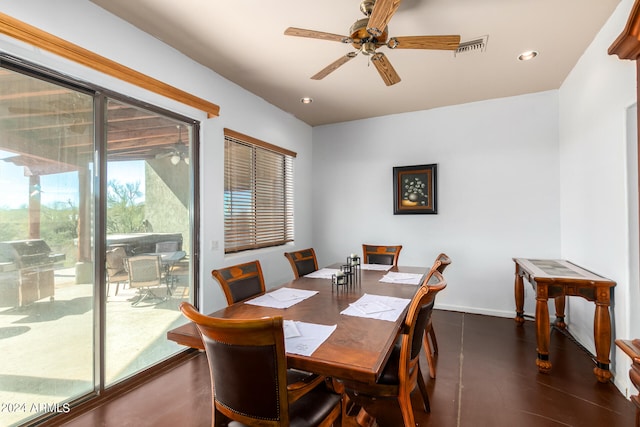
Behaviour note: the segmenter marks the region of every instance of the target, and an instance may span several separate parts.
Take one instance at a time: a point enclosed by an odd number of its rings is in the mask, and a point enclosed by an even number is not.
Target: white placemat
[[[323,325],[290,320],[284,320],[285,344],[285,351],[288,353],[298,354],[306,356],[310,356],[333,332],[338,325]]]
[[[322,268],[320,269],[315,271],[304,276],[304,277],[313,278],[331,279],[333,274],[335,274],[339,271],[338,269],[326,268]]]
[[[361,267],[362,270],[368,270],[383,271],[387,271],[393,267],[392,265],[376,264],[362,264]]]
[[[380,282],[395,283],[406,284],[419,285],[424,274],[410,273],[389,272],[380,279]]]
[[[387,296],[365,294],[355,302],[350,304],[349,307],[342,311],[341,314],[360,317],[370,318],[395,322],[409,303],[410,299],[399,298]]]
[[[245,302],[248,304],[273,308],[282,308],[282,309],[290,307],[318,293],[318,291],[305,290],[283,287],[257,297]]]

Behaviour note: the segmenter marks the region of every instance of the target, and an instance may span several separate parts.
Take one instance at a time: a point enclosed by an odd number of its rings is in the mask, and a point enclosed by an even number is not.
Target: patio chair
[[[165,283],[164,270],[162,266],[161,257],[157,255],[141,255],[132,257],[126,259],[127,268],[130,288],[138,288],[138,296],[132,303],[135,307],[146,300],[153,300],[156,304],[167,300],[170,291],[167,283]],[[160,288],[165,286],[165,296],[161,297],[154,293],[154,289]]]
[[[125,260],[127,256],[125,249],[119,246],[106,251],[106,269],[107,295],[109,295],[111,283],[115,283],[116,287],[114,296],[118,294],[120,283],[128,281],[129,276],[125,266]]]

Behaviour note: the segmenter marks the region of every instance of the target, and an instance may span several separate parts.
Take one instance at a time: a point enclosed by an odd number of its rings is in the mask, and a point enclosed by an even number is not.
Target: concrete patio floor
[[[75,284],[74,269],[57,270],[54,301],[46,298],[24,307],[0,307],[0,398],[0,426],[18,425],[28,418],[35,417],[45,404],[63,409],[63,403],[94,390],[94,364],[94,301],[92,284]],[[136,290],[121,285],[117,295],[109,295],[106,306],[106,351],[105,376],[107,385],[113,384],[154,363],[180,351],[182,347],[166,339],[166,331],[186,322],[178,308],[179,302],[189,300],[188,284],[184,280],[178,282],[170,297],[165,301],[157,304],[132,306],[132,302],[136,297]],[[115,286],[111,286],[111,294],[115,294]],[[157,293],[164,296],[164,288]]]

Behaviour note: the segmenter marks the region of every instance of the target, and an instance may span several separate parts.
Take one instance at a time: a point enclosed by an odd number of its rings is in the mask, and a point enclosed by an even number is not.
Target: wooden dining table
[[[236,303],[209,314],[214,317],[234,319],[244,319],[277,316],[281,316],[286,320],[293,320],[324,325],[337,325],[335,331],[309,356],[291,353],[287,353],[288,367],[295,368],[334,378],[353,380],[368,383],[376,383],[390,355],[406,314],[406,310],[394,321],[382,320],[346,315],[340,313],[365,294],[386,296],[411,299],[418,289],[418,285],[382,282],[379,280],[388,272],[375,270],[361,269],[360,279],[351,284],[338,286],[333,285],[331,279],[302,277],[283,284],[282,287],[318,291],[315,295],[285,309],[272,308],[254,305],[244,302]],[[167,338],[179,344],[198,349],[205,349],[195,324],[187,323],[168,332]],[[429,270],[424,267],[400,267],[391,267],[390,272],[412,273],[423,274]],[[337,268],[336,264],[327,268]]]

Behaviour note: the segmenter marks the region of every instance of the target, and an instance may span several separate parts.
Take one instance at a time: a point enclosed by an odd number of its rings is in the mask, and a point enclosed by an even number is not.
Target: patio
[[[75,269],[65,269],[55,271],[55,297],[52,302],[48,297],[23,307],[0,307],[0,352],[3,362],[0,366],[0,401],[14,409],[0,411],[0,425],[16,425],[37,414],[42,405],[58,405],[62,410],[64,402],[93,390],[94,344],[93,284],[75,284]],[[146,367],[151,363],[180,351],[181,347],[165,339],[166,331],[184,322],[178,307],[180,302],[188,300],[188,283],[185,279],[177,281],[170,297],[165,301],[155,304],[131,306],[136,297],[136,290],[121,285],[117,295],[108,295],[106,314],[106,350],[105,375],[107,384],[113,384]],[[110,293],[115,293],[115,287],[111,288]]]

